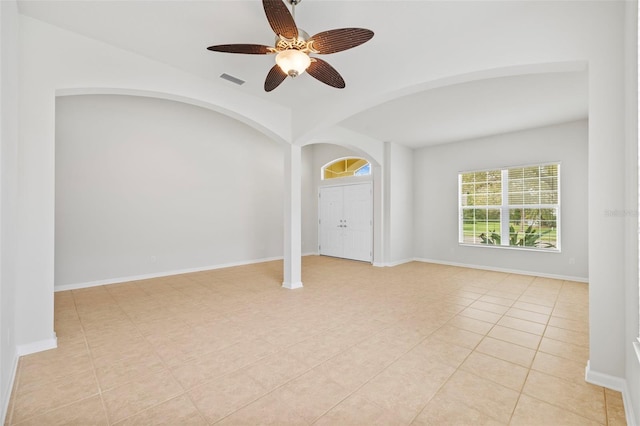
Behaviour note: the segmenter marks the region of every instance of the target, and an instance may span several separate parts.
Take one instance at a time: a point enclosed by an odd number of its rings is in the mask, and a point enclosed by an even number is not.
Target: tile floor
[[[375,268],[368,264],[312,255],[303,259],[303,290],[281,289],[281,261],[55,293],[55,325],[59,348],[21,358],[6,422],[10,425],[154,425],[257,424],[300,425],[441,425],[445,424],[621,425],[625,423],[621,394],[584,382],[584,368],[588,359],[587,284],[416,262],[390,268]]]

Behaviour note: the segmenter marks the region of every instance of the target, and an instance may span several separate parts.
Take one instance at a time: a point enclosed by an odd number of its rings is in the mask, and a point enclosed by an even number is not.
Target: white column
[[[294,289],[303,287],[301,279],[301,146],[290,145],[284,147],[285,153],[285,159],[284,163],[285,169],[284,208],[284,280],[282,286],[289,289]]]
[[[610,387],[601,381],[602,377],[613,378],[625,377],[625,348],[631,346],[631,342],[625,340],[625,257],[625,216],[607,215],[608,210],[624,211],[625,201],[625,95],[622,47],[609,50],[599,58],[589,62],[589,85],[588,196],[589,214],[588,218],[589,288],[590,347],[586,378],[588,382]],[[611,38],[604,42],[608,46],[614,46],[616,42]]]
[[[374,220],[373,239],[373,266],[380,267],[385,267],[384,252],[384,238],[383,240],[385,222],[384,209],[383,174],[382,166],[372,164],[373,186],[373,195],[374,211],[373,216]]]
[[[382,241],[383,250],[382,257],[383,266],[389,266],[391,261],[392,248],[391,247],[391,204],[392,200],[391,187],[391,142],[384,142],[384,152],[382,168],[383,173],[382,192],[383,192],[382,219],[383,230]]]

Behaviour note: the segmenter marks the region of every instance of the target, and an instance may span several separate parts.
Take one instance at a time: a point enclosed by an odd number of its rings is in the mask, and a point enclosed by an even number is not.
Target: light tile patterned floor
[[[288,425],[442,425],[446,424],[581,425],[625,425],[621,394],[585,383],[584,370],[588,356],[588,288],[587,284],[416,262],[389,268],[375,268],[368,264],[312,255],[303,259],[303,290],[281,289],[282,262],[274,262],[55,293],[55,327],[60,348],[21,358],[6,424],[35,425],[144,425],[265,424]]]

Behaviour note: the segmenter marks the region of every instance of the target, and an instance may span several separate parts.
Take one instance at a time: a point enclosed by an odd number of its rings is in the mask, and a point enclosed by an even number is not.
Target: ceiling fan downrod
[[[301,2],[303,0],[287,0],[292,6],[292,16],[295,21],[295,6]]]

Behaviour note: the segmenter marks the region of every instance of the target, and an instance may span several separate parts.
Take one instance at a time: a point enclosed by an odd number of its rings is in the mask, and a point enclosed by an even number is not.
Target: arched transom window
[[[354,176],[363,176],[371,174],[371,168],[370,164],[366,159],[349,157],[336,160],[325,165],[322,169],[322,179],[330,179]]]

